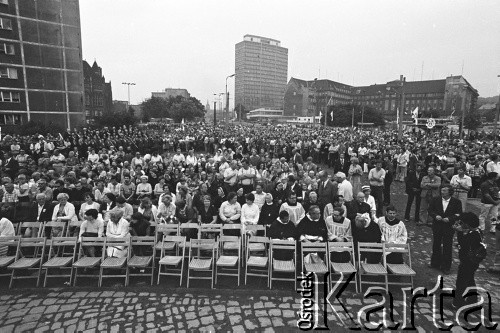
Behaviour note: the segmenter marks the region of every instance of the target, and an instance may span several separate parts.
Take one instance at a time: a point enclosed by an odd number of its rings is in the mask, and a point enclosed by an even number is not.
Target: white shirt
[[[464,192],[468,191],[462,187],[460,186],[464,186],[469,188],[472,187],[472,181],[470,176],[465,175],[461,177],[457,174],[452,177],[450,181],[450,185],[451,185],[459,191]]]
[[[447,208],[450,201],[450,197],[448,200],[446,200],[443,198],[442,197],[443,212],[445,212]]]
[[[344,179],[341,183],[338,184],[338,195],[342,195],[345,201],[348,202],[353,200],[353,190],[352,185],[348,180]]]

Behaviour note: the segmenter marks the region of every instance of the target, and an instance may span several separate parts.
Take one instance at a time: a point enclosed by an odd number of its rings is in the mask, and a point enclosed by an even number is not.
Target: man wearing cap
[[[486,180],[481,185],[481,204],[482,202],[481,212],[479,216],[480,229],[484,231],[489,223],[489,229],[491,233],[495,233],[495,224],[490,222],[496,222],[498,213],[498,208],[500,204],[499,189],[496,183],[496,179],[498,178],[498,174],[495,172],[489,172]]]
[[[458,174],[453,176],[450,181],[450,185],[454,188],[454,197],[460,200],[462,204],[462,211],[465,211],[466,208],[468,192],[472,186],[472,182],[471,177],[465,174],[465,167],[461,165],[458,169]]]

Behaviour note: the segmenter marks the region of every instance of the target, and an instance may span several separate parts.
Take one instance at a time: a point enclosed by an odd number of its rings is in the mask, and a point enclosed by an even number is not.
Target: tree
[[[176,122],[181,122],[182,119],[189,120],[193,120],[196,118],[204,118],[205,108],[197,98],[193,97],[185,98],[179,95],[178,96],[172,97],[172,96],[167,99],[153,97],[145,101],[141,104],[143,111],[143,120],[147,121],[151,118],[171,118]]]
[[[481,124],[480,118],[478,114],[479,113],[474,113],[470,112],[466,114],[464,118],[464,127],[467,129],[472,130],[476,130]]]
[[[327,117],[327,126],[347,127],[352,125],[353,104],[349,104],[347,105],[340,105],[330,106],[326,115]],[[357,126],[361,121],[363,117],[363,123],[372,123],[376,126],[381,126],[385,124],[385,121],[383,117],[377,110],[373,108],[368,106],[364,106],[364,112],[362,106],[356,105],[354,107],[354,125]],[[324,124],[324,119],[325,115],[323,115],[321,120],[321,124]],[[333,110],[333,120],[332,122],[331,113]]]
[[[152,118],[168,118],[168,112],[169,106],[166,99],[155,97],[151,97],[153,98],[148,99],[141,103],[141,105],[143,112],[143,120],[147,122]]]

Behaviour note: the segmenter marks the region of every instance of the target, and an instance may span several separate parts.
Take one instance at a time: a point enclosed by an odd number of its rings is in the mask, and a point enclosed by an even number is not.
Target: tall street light
[[[405,99],[404,84],[406,80],[406,78],[401,75],[399,81],[396,86],[389,86],[385,88],[388,89],[386,90],[395,92],[398,95],[399,107],[397,110],[397,116],[398,124],[397,122],[398,130],[398,140],[402,140],[403,128],[403,118],[405,103]]]
[[[130,107],[130,86],[134,86],[137,84],[130,82],[122,82],[122,85],[127,85],[128,91],[128,103],[127,107]]]
[[[495,115],[494,132],[495,136],[497,133],[497,129],[498,123],[500,112],[500,91],[499,93],[499,99],[497,105],[497,110]],[[497,75],[497,77],[500,77],[500,75]]]
[[[225,122],[227,126],[229,120],[228,118],[229,118],[228,110],[229,108],[229,96],[227,90],[227,80],[230,78],[235,76],[237,74],[233,74],[226,77],[225,88],[226,103],[225,112]]]

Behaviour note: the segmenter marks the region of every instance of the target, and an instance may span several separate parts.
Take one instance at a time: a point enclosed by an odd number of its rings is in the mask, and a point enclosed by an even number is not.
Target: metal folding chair
[[[247,276],[267,277],[267,284],[269,284],[269,254],[268,250],[270,241],[267,237],[257,236],[250,236],[247,241],[247,244],[245,253],[245,271],[244,275],[245,281],[245,286],[247,283]],[[251,248],[261,248],[263,251],[252,251]],[[262,255],[257,255],[260,253]]]
[[[326,242],[302,242],[301,247],[302,271],[305,272],[312,272],[318,274],[326,274],[329,270],[328,265],[329,267],[328,251]],[[305,256],[309,255],[310,260],[305,260]],[[319,257],[319,253],[323,254],[323,258]],[[316,262],[313,260],[318,260]]]
[[[106,251],[105,244],[105,237],[82,237],[79,250],[78,257],[76,261],[72,266],[72,273],[74,277],[73,282],[74,287],[77,283],[78,273],[79,269],[89,270],[93,270],[99,267],[100,263],[104,260],[104,256]],[[82,276],[89,277],[100,277],[99,273],[95,274],[87,273]],[[96,256],[89,256],[91,247],[94,251]]]
[[[384,244],[380,243],[366,243],[360,242],[357,244],[358,248],[358,262],[359,266],[358,273],[360,288],[361,293],[363,289],[362,287],[363,283],[370,285],[378,285],[382,282],[372,281],[362,281],[364,275],[379,277],[383,277],[386,290],[388,292],[388,281],[385,257],[385,248]],[[380,262],[376,263],[368,263],[362,259],[362,254],[379,254],[381,257]]]
[[[218,247],[217,242],[213,239],[191,239],[189,247],[189,257],[187,286],[189,289],[189,283],[191,279],[196,279],[211,280],[211,287],[213,290],[214,284],[214,271],[217,248]],[[212,251],[199,251],[202,249],[206,250],[210,247]],[[197,276],[193,276],[194,273],[201,273]],[[205,274],[210,272],[210,275]]]
[[[295,241],[283,240],[276,240],[272,239],[270,246],[270,262],[269,287],[271,290],[273,280],[280,281],[290,281],[294,282],[294,286],[296,286],[297,277],[296,266],[296,261],[297,247]],[[275,252],[278,251],[284,253],[288,252],[288,257],[291,257],[291,259],[286,259],[282,258],[278,259],[275,258]],[[276,277],[275,274],[286,275],[284,274],[291,275],[291,277]]]
[[[16,259],[13,263],[8,266],[12,271],[9,287],[10,289],[12,287],[14,280],[23,279],[29,279],[36,278],[31,275],[26,275],[16,276],[16,272],[20,270],[34,271],[38,271],[37,277],[37,282],[36,286],[38,287],[40,282],[42,263],[44,257],[46,244],[46,238],[36,237],[38,238],[21,238],[17,248]]]
[[[128,286],[130,276],[150,276],[150,284],[153,284],[155,265],[155,261],[154,259],[156,255],[155,240],[155,236],[133,236],[130,240],[132,257],[128,260],[127,271],[126,270],[127,277],[126,282],[126,286]],[[135,270],[135,272],[131,272],[131,269]]]
[[[121,237],[115,238],[107,237],[105,241],[105,252],[103,256],[103,260],[100,266],[99,283],[99,287],[101,287],[103,278],[110,278],[121,277],[125,279],[124,284],[126,287],[127,283],[127,262],[130,257],[130,237]],[[109,274],[105,274],[105,270],[119,271],[123,271],[123,274],[113,273]],[[125,253],[125,256],[115,257],[108,253]]]
[[[412,269],[410,245],[406,244],[384,243],[386,256],[392,253],[400,253],[403,257],[403,261],[407,256],[407,264],[406,262],[394,264],[392,263],[388,263],[386,257],[386,265],[388,272],[392,273],[388,276],[388,284],[399,285],[410,285],[413,289],[413,278],[417,273]],[[398,276],[407,277],[411,280],[408,282],[404,282],[390,281],[390,276]]]
[[[200,230],[200,234],[199,238],[202,239],[218,239],[222,232],[222,224],[203,224],[203,223],[199,226]]]
[[[215,273],[215,283],[217,283],[217,279],[218,275],[225,276],[237,276],[237,282],[239,287],[240,283],[241,255],[241,242],[240,237],[236,236],[221,236],[219,239],[219,246],[218,257],[216,262]],[[240,245],[236,250],[229,250],[224,248],[224,244],[228,242],[232,242],[236,243]]]
[[[352,241],[348,242],[328,242],[328,247],[330,266],[329,265],[330,273],[330,280],[334,275],[341,274],[346,277],[351,274],[357,272],[356,258],[354,248]],[[350,258],[347,262],[340,262],[336,261],[337,256],[342,253],[348,253]],[[356,291],[357,293],[358,291],[357,275],[354,280]]]
[[[77,250],[77,237],[55,237],[48,241],[51,244],[48,252],[48,260],[42,266],[42,268],[45,272],[45,274],[43,286],[46,287],[47,281],[49,277],[69,277],[70,286],[72,281],[72,265],[75,259]],[[72,247],[72,252],[68,255],[64,250]],[[51,270],[55,270],[59,271],[59,274],[49,274]],[[60,274],[64,271],[68,271],[68,274]]]
[[[158,272],[157,285],[160,281],[160,277],[163,275],[168,276],[179,276],[179,287],[182,283],[184,267],[184,263],[186,248],[186,236],[163,236],[163,242],[168,243],[174,244],[174,248],[167,250],[162,247],[160,256],[161,258],[158,264]],[[166,250],[172,252],[171,254],[165,254]]]

